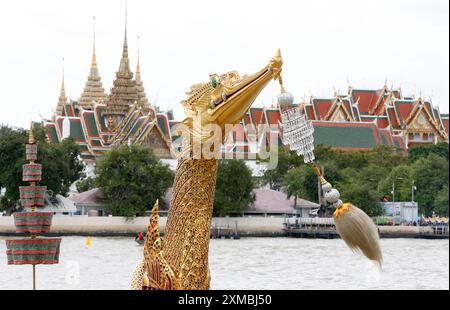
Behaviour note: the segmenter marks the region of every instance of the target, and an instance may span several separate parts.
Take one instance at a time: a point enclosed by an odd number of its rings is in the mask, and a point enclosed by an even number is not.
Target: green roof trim
[[[380,140],[382,145],[384,146],[388,146],[389,144],[389,142],[385,133],[380,132]]]
[[[142,118],[140,119],[136,122],[135,123],[129,132],[129,133],[128,137],[131,133],[132,134],[136,133],[143,123],[144,119]]]
[[[101,142],[98,140],[91,140],[91,145],[95,147],[98,147],[96,146],[100,147],[102,146]]]
[[[168,133],[166,131],[165,123],[163,118],[162,117],[158,117],[157,120],[158,125],[164,134],[167,135]]]
[[[86,121],[90,135],[98,136],[99,134],[99,132],[96,124],[95,117],[93,113],[88,113],[86,116]]]
[[[82,128],[81,123],[80,121],[70,121],[70,137],[76,140],[85,140]]]
[[[315,145],[325,145],[333,147],[346,148],[373,148],[377,146],[377,141],[374,134],[374,128],[366,127],[356,127],[322,126],[314,125],[315,130],[314,135]]]
[[[54,126],[50,126],[48,129],[48,130],[52,143],[59,143],[58,135],[57,134],[56,127]]]

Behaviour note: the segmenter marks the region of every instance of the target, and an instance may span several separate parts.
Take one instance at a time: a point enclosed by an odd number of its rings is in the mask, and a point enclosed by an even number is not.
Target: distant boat
[[[135,242],[139,244],[140,245],[144,245],[146,238],[146,236],[142,233],[140,232],[135,238]]]
[[[139,245],[142,245],[140,246],[144,245],[145,241],[145,239],[141,239],[135,238],[135,242]]]

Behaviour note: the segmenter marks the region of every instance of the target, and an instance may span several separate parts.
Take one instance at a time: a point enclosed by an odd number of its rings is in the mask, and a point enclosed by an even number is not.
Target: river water
[[[449,240],[397,239],[382,239],[381,244],[384,257],[383,271],[379,271],[373,264],[357,254],[352,253],[341,239],[324,240],[320,239],[260,238],[244,238],[240,240],[211,240],[210,253],[211,289],[408,289],[449,289]],[[142,258],[143,247],[136,244],[132,238],[91,238],[91,248],[86,247],[86,239],[82,237],[63,237],[59,265],[37,266],[37,289],[74,290],[78,289],[89,290],[109,289],[126,290],[130,288],[131,275],[136,265]],[[0,289],[32,289],[32,266],[8,266],[6,262],[6,247],[3,236],[0,240]]]

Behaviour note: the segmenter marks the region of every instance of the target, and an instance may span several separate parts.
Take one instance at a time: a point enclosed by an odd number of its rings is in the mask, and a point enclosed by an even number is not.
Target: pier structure
[[[294,219],[285,218],[284,226],[283,231],[285,235],[290,237],[309,238],[313,238],[330,239],[339,238],[334,222],[332,218],[292,218]]]

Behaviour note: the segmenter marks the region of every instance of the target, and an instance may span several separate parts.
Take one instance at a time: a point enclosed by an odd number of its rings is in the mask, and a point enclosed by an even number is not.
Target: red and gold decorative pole
[[[46,233],[50,231],[52,221],[53,213],[37,212],[36,208],[45,206],[45,200],[46,186],[37,186],[42,177],[42,165],[35,163],[37,160],[38,147],[34,138],[33,131],[31,126],[29,134],[29,140],[26,146],[26,159],[30,163],[23,165],[23,182],[29,182],[29,186],[22,186],[19,188],[20,192],[20,200],[22,207],[31,209],[31,212],[23,212],[14,214],[16,233],[32,234],[30,239],[15,239],[6,241],[8,265],[33,265],[33,290],[36,290],[36,265],[43,264],[58,264],[61,238],[38,238],[38,234]]]

